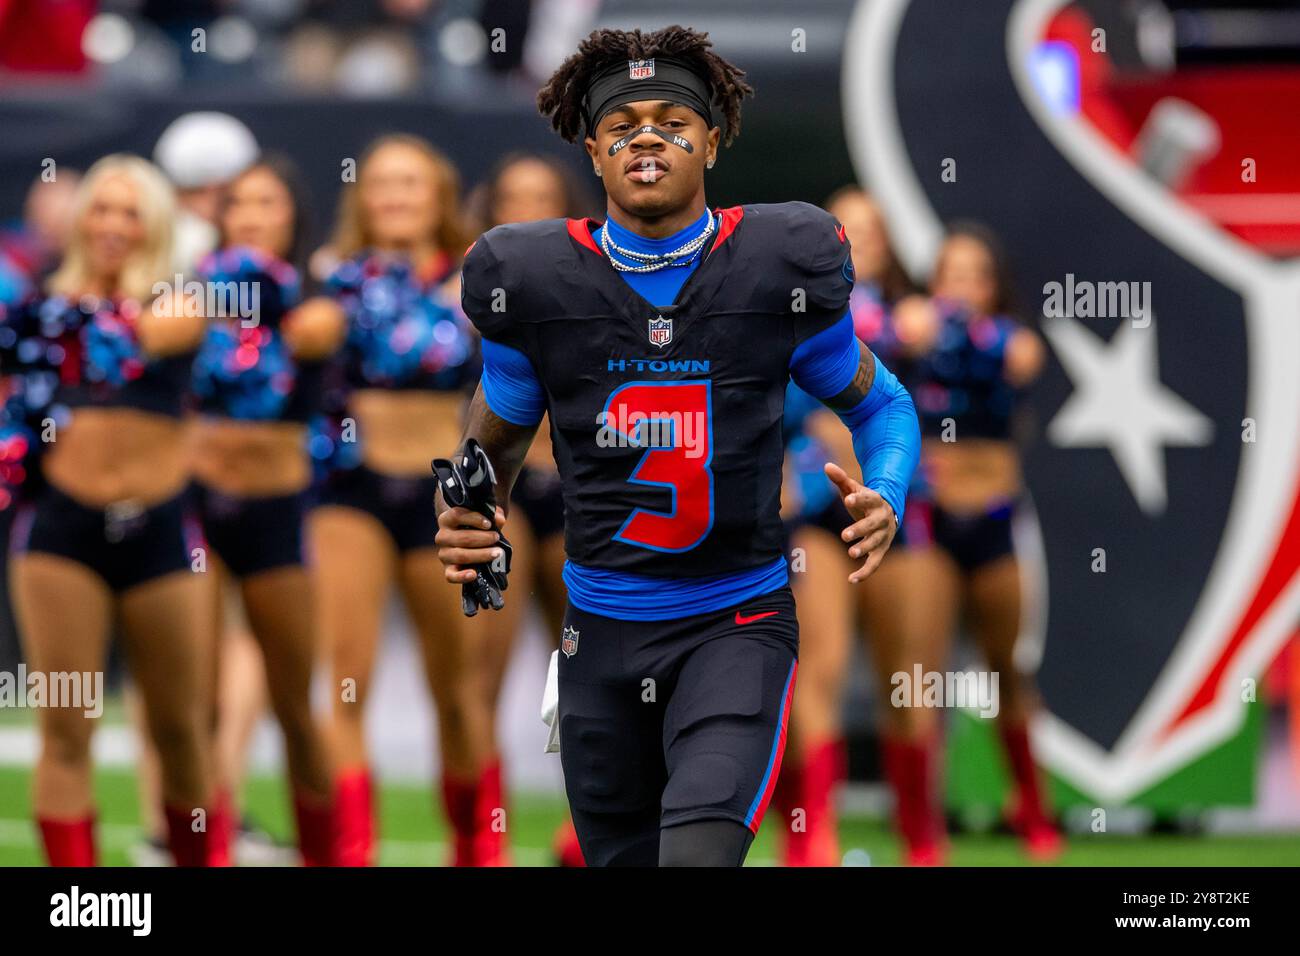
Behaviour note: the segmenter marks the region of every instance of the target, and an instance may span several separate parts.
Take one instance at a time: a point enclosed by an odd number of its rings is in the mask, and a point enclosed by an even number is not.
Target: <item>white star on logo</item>
[[[1072,319],[1046,319],[1042,328],[1076,389],[1047,427],[1048,438],[1059,447],[1108,447],[1141,510],[1152,517],[1164,512],[1167,500],[1163,446],[1206,446],[1211,440],[1214,422],[1160,382],[1157,365],[1154,315],[1146,328],[1139,328],[1125,321],[1108,344]]]

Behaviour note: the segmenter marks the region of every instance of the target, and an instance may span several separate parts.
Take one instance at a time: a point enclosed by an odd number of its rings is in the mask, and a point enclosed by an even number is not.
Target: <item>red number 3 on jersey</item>
[[[632,512],[614,539],[640,547],[669,552],[685,552],[697,546],[711,530],[714,510],[711,401],[710,382],[702,381],[658,383],[633,382],[614,390],[606,404],[606,421],[626,439],[647,450],[628,480],[632,483],[666,488],[671,491],[671,509],[665,513],[638,508]]]

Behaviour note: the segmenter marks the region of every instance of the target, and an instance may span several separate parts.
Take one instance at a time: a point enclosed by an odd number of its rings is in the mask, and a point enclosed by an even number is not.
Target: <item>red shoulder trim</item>
[[[841,243],[844,243],[846,241],[845,228],[842,224],[837,227],[837,235]]]
[[[742,206],[736,206],[717,210],[721,218],[718,234],[710,250],[710,254],[718,248],[727,240],[741,220],[744,214]]]
[[[590,217],[579,219],[570,218],[566,220],[567,229],[571,237],[580,244],[603,257],[603,253],[591,234],[590,224],[594,222]]]

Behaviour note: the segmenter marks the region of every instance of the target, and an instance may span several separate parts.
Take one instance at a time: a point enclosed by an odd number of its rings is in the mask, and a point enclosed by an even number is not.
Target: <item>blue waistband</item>
[[[566,561],[563,576],[571,603],[585,612],[621,620],[650,621],[677,619],[732,607],[779,589],[788,583],[788,571],[785,559],[781,557],[768,564],[742,571],[704,577],[667,579],[585,567]]]

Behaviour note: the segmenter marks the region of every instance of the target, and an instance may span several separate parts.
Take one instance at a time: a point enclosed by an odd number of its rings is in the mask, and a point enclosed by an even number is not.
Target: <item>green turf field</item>
[[[1239,837],[1091,835],[1073,838],[1059,865],[1263,866],[1300,864],[1300,834]],[[382,863],[386,865],[440,865],[445,855],[445,831],[427,788],[390,786],[382,788]],[[103,771],[95,778],[101,825],[100,833],[103,862],[112,865],[128,865],[127,850],[136,838],[137,806],[134,778],[127,770]],[[29,812],[29,772],[22,767],[0,767],[0,866],[36,865],[42,862]],[[562,818],[563,802],[552,797],[515,795],[508,820],[515,863],[522,865],[549,865],[551,837]],[[844,849],[857,863],[894,866],[898,861],[897,843],[884,820],[853,816],[843,821],[841,836]],[[956,836],[950,859],[956,865],[985,866],[1025,865],[1013,838],[997,836]],[[287,838],[291,826],[280,780],[256,777],[247,788],[247,810],[268,832]],[[750,855],[750,865],[770,865],[775,855],[770,830],[766,825]]]

